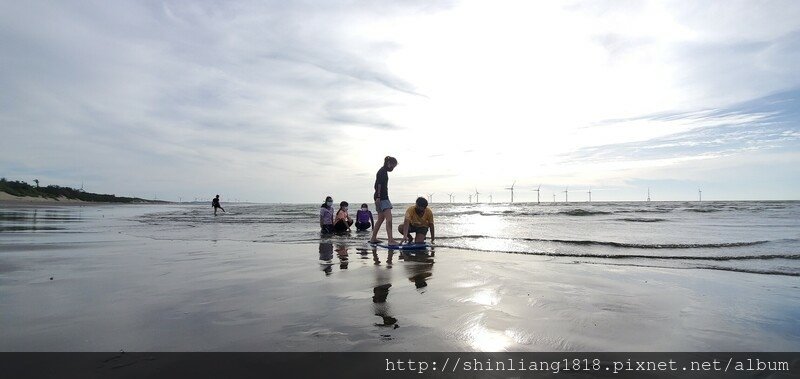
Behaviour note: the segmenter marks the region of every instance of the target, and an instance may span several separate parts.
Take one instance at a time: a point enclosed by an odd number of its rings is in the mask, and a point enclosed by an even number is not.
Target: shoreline
[[[32,197],[28,196],[24,197],[21,197],[9,194],[5,192],[0,191],[0,203],[53,203],[58,204],[81,203],[90,203],[81,200],[75,199],[69,199],[63,196],[56,198]]]
[[[170,202],[132,202],[128,203],[120,202],[99,202],[85,201],[77,199],[71,199],[61,196],[57,198],[31,197],[19,197],[0,191],[0,206],[10,207],[19,206],[51,206],[55,205],[76,206],[101,205],[129,205],[146,204],[150,205],[165,204],[174,204]]]
[[[252,233],[230,234],[247,228],[208,215],[187,233],[142,221],[140,215],[164,208],[111,206],[84,202],[86,208],[60,207],[48,203],[32,214],[28,219],[14,208],[0,237],[0,351],[174,351],[500,351],[523,352],[550,351],[794,351],[800,349],[800,331],[796,322],[800,309],[800,278],[714,270],[603,264],[541,256],[476,251],[444,246],[435,247],[434,254],[403,254],[369,246],[362,240],[332,237],[318,239],[316,231],[302,234],[312,239],[285,243],[260,241]],[[269,232],[260,224],[255,233]]]
[[[433,257],[409,257],[383,249],[372,250],[334,242],[315,244],[282,244],[229,241],[180,243],[127,236],[115,243],[65,245],[60,249],[6,251],[0,261],[7,267],[0,273],[1,303],[5,310],[0,351],[362,351],[748,351],[786,351],[800,348],[791,315],[798,312],[797,280],[764,275],[692,270],[572,264],[527,256],[477,253],[453,248],[437,248]]]

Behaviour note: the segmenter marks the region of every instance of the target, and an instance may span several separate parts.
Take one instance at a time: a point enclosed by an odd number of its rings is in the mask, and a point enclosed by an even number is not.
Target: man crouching
[[[416,233],[415,239],[412,240],[416,243],[424,243],[429,228],[431,235],[431,243],[433,243],[435,238],[434,220],[432,211],[428,207],[428,201],[422,197],[416,198],[416,205],[410,207],[406,210],[404,223],[397,229],[404,235],[404,241],[412,242],[411,232]]]

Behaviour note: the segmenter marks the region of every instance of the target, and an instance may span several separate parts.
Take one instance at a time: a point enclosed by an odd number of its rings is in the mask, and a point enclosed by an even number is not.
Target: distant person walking
[[[378,242],[377,237],[378,232],[385,219],[388,241],[388,245],[397,245],[397,242],[393,239],[392,232],[392,216],[391,212],[392,206],[388,194],[388,172],[391,172],[398,164],[396,158],[387,155],[384,160],[384,165],[379,169],[377,173],[374,187],[375,191],[373,196],[378,214],[378,219],[377,223],[373,229],[372,237],[370,242]]]
[[[321,233],[326,234],[333,233],[333,224],[334,216],[332,208],[333,204],[333,200],[331,196],[327,196],[324,203],[320,206],[320,223]]]
[[[225,212],[224,208],[220,205],[219,197],[218,193],[214,199],[212,199],[212,206],[214,210],[214,214],[216,217],[217,213],[217,210],[218,208]]]

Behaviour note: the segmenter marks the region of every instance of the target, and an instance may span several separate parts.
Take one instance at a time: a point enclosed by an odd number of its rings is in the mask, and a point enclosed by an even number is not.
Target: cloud
[[[790,146],[800,146],[800,140],[796,137],[800,128],[800,120],[796,105],[800,102],[800,91],[779,94],[737,105],[726,110],[708,110],[684,113],[667,113],[628,119],[604,120],[589,132],[596,134],[613,133],[632,128],[640,129],[649,128],[661,130],[663,135],[640,141],[584,147],[566,155],[565,159],[580,161],[609,161],[650,160],[701,157],[717,157],[749,151],[779,148]]]
[[[237,191],[236,197],[265,201],[307,201],[326,191],[368,197],[373,174],[386,154],[401,160],[394,189],[405,193],[454,191],[458,188],[503,186],[512,181],[557,182],[625,181],[622,163],[636,168],[636,174],[694,159],[731,159],[745,151],[779,151],[797,144],[796,90],[800,87],[800,6],[795,2],[583,2],[563,3],[507,1],[496,4],[477,2],[381,1],[371,2],[189,1],[84,3],[28,1],[5,4],[0,20],[0,122],[0,170],[5,176],[75,183],[86,177],[95,190],[121,194],[158,192],[176,198],[189,192]],[[597,160],[605,166],[580,167]]]

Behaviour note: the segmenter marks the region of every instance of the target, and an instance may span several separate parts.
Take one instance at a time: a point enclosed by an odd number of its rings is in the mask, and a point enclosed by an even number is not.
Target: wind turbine
[[[591,187],[589,187],[588,192],[588,202],[591,202]]]
[[[699,202],[702,202],[702,192],[699,188],[698,190]]]
[[[475,189],[476,203],[479,203],[479,194],[480,194],[477,189],[477,188]]]
[[[565,191],[563,191],[565,194],[565,202],[568,203],[568,187],[566,187]]]
[[[553,203],[557,202],[556,201],[556,195],[557,194],[553,193]]]
[[[429,202],[432,203],[434,202],[432,200],[434,193],[429,193],[428,196],[429,198]]]
[[[516,181],[514,181],[511,187],[506,188],[506,190],[510,190],[511,192],[511,203],[513,203],[514,193],[514,186]]]
[[[470,194],[468,195],[469,199],[469,202],[471,205],[472,201],[472,194]]]
[[[453,193],[450,193],[448,194],[450,199],[449,200],[451,204],[453,201]]]
[[[492,203],[493,201],[493,197],[491,193],[489,195],[489,199],[490,199],[489,203]]]
[[[538,189],[531,190],[537,192],[537,204],[540,204],[540,189],[541,185],[540,185],[536,188]]]
[[[649,202],[651,201],[650,194],[650,190],[648,186],[647,193],[647,200],[645,201]]]

